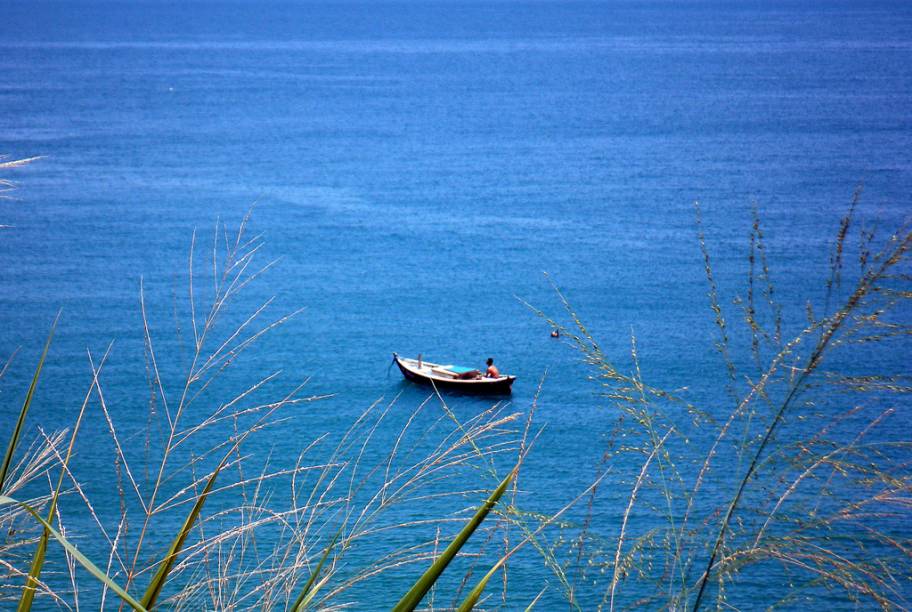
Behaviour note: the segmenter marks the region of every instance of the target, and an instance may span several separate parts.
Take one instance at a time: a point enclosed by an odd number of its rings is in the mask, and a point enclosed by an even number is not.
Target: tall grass
[[[574,543],[560,552],[565,566],[577,565],[574,588],[609,610],[632,607],[683,609],[791,606],[825,597],[845,601],[847,606],[910,607],[912,566],[911,441],[909,434],[909,337],[912,332],[910,251],[912,235],[907,227],[882,238],[857,220],[858,191],[834,234],[827,275],[820,279],[821,302],[807,304],[802,320],[786,320],[788,309],[778,302],[760,218],[755,211],[748,241],[746,286],[741,294],[727,301],[718,285],[697,204],[697,242],[704,261],[709,312],[717,333],[714,344],[721,368],[711,405],[696,406],[682,395],[653,387],[642,376],[634,337],[625,367],[610,358],[561,292],[565,316],[553,319],[538,311],[587,362],[617,420],[606,454],[615,464],[642,466],[639,472],[615,474],[612,486],[629,492],[620,524],[591,530],[592,514],[583,525],[569,525],[562,541]]]
[[[272,297],[242,313],[238,296],[265,275],[275,262],[258,263],[263,238],[248,233],[248,216],[233,233],[219,222],[211,244],[202,249],[195,232],[191,240],[187,280],[189,350],[182,372],[172,354],[162,353],[144,285],[139,288],[144,351],[150,391],[145,428],[136,425],[137,406],[110,404],[104,368],[110,354],[87,356],[91,381],[72,433],[46,434],[10,468],[0,499],[0,523],[10,525],[1,563],[7,574],[1,597],[18,601],[21,610],[50,600],[65,607],[215,609],[345,607],[366,590],[378,587],[390,572],[415,586],[401,591],[400,609],[414,609],[436,585],[444,569],[472,540],[492,538],[507,522],[531,533],[537,525],[506,509],[491,515],[533,444],[529,418],[522,428],[519,414],[498,403],[462,421],[438,393],[411,410],[399,405],[398,397],[370,405],[338,436],[301,427],[327,397],[305,394],[306,381],[283,382],[282,372],[256,373],[244,356],[257,342],[301,312],[268,316]],[[97,491],[100,481],[108,493],[100,507],[69,462],[80,430],[92,426],[108,432],[109,450],[96,446],[87,452],[111,452],[111,473],[90,475]],[[293,456],[262,456],[267,444],[251,440],[280,431],[306,432]],[[24,430],[39,377],[37,372],[7,454],[11,458]],[[23,500],[13,497],[24,488],[40,490],[40,480],[48,479],[49,492]],[[91,519],[79,521],[77,534],[67,518],[79,514]],[[49,550],[49,539],[63,545],[55,552]],[[83,569],[99,581],[86,584]],[[42,519],[40,509],[49,506],[49,515]],[[390,592],[389,606],[399,598]],[[516,466],[503,472],[498,465]]]
[[[746,242],[744,288],[732,299],[719,284],[698,206],[696,246],[702,257],[719,374],[709,400],[697,400],[687,390],[665,391],[644,375],[635,335],[623,364],[607,353],[567,298],[554,286],[564,314],[546,318],[587,364],[606,407],[606,447],[589,486],[565,493],[567,504],[549,516],[521,506],[521,471],[541,432],[535,423],[537,396],[525,414],[499,402],[465,420],[436,391],[416,407],[403,406],[399,397],[379,400],[353,416],[343,432],[306,431],[292,454],[286,444],[264,457],[262,437],[305,425],[328,398],[306,393],[307,383],[253,367],[253,346],[301,312],[273,315],[271,297],[246,309],[240,295],[251,290],[275,263],[260,263],[264,243],[244,218],[233,232],[219,222],[208,245],[194,233],[187,263],[187,355],[174,357],[174,343],[163,341],[144,285],[139,290],[149,394],[145,425],[122,417],[138,410],[107,393],[106,354],[88,354],[89,385],[71,431],[47,433],[29,422],[28,409],[40,381],[40,364],[10,440],[0,494],[0,599],[29,606],[197,609],[290,609],[359,607],[366,593],[399,608],[533,607],[562,598],[574,609],[791,607],[826,596],[856,607],[909,608],[911,564],[910,437],[890,423],[908,423],[910,381],[905,359],[912,323],[908,227],[882,238],[858,221],[859,192],[834,232],[828,272],[820,281],[819,297],[800,312],[780,302],[766,236],[756,210]],[[101,428],[108,441],[111,460],[111,473],[91,475],[106,486],[105,502],[93,500],[71,458],[86,427]],[[521,550],[534,551],[550,580],[520,602],[511,581],[510,563]],[[388,582],[407,586],[391,593]]]

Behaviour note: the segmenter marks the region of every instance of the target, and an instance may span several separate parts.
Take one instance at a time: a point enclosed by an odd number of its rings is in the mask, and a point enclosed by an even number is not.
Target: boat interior
[[[457,366],[452,364],[445,365],[425,361],[421,361],[419,366],[419,361],[415,359],[399,357],[399,358],[407,367],[427,376],[434,376],[446,379],[460,379],[460,375],[469,372],[478,370],[461,366]],[[481,372],[477,378],[481,378]]]

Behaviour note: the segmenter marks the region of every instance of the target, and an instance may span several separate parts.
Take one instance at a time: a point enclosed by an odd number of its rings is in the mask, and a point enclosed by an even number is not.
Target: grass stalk
[[[912,232],[900,238],[893,250],[882,258],[882,263],[876,271],[871,271],[863,276],[843,307],[828,320],[806,366],[801,370],[765,431],[746,471],[740,480],[737,489],[726,510],[705,568],[698,581],[698,591],[693,607],[694,612],[699,609],[708,580],[733,516],[769,442],[780,423],[784,414],[788,410],[799,393],[803,390],[805,381],[817,368],[834,336],[842,327],[847,318],[852,314],[877,281],[883,279],[892,267],[898,263],[907,252],[912,241]]]

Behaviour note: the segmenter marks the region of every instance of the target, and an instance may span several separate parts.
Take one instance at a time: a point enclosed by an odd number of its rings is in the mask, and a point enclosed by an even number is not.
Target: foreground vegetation
[[[625,453],[643,456],[641,471],[626,482],[629,495],[616,537],[605,540],[589,528],[566,538],[578,581],[591,580],[586,599],[579,598],[568,580],[566,594],[571,603],[590,609],[593,595],[613,610],[625,589],[650,594],[624,605],[674,609],[784,607],[836,597],[850,607],[908,608],[912,573],[910,467],[908,343],[912,327],[909,254],[912,238],[908,227],[882,238],[856,219],[860,190],[840,222],[832,244],[828,277],[822,280],[822,304],[807,303],[798,322],[785,319],[786,306],[777,302],[760,219],[755,211],[749,240],[746,286],[741,294],[725,301],[717,286],[697,204],[698,241],[703,256],[710,308],[717,332],[715,348],[726,373],[717,406],[702,410],[675,394],[651,386],[641,376],[635,337],[631,341],[630,366],[626,372],[606,355],[565,298],[567,325],[551,319],[591,365],[604,396],[619,414],[604,461],[613,464]],[[635,522],[649,517],[650,529],[635,529]]]
[[[724,380],[715,405],[695,406],[680,392],[662,391],[642,376],[634,337],[624,366],[610,358],[561,292],[564,311],[558,318],[536,310],[585,359],[606,403],[607,447],[588,487],[566,493],[566,507],[546,517],[525,506],[517,482],[537,437],[534,405],[515,413],[498,404],[463,422],[437,393],[389,427],[398,399],[368,406],[336,440],[317,431],[291,461],[256,461],[245,451],[254,437],[268,435],[294,412],[325,398],[305,394],[305,384],[284,381],[279,372],[261,372],[237,389],[223,375],[232,368],[253,371],[243,359],[252,346],[298,313],[266,319],[271,300],[243,315],[228,314],[238,295],[273,266],[257,264],[262,240],[248,235],[246,218],[232,235],[221,224],[205,249],[193,235],[187,273],[191,355],[179,376],[164,367],[142,293],[143,338],[151,392],[147,424],[119,424],[106,400],[104,371],[110,354],[89,355],[92,376],[71,430],[46,433],[27,418],[51,340],[50,336],[23,403],[0,472],[0,573],[0,596],[26,610],[36,601],[68,608],[80,605],[187,608],[333,608],[357,605],[360,588],[379,588],[378,576],[410,574],[413,588],[389,595],[389,606],[401,611],[424,607],[534,607],[543,594],[518,602],[507,579],[516,554],[539,559],[553,578],[546,586],[578,609],[643,607],[685,609],[757,605],[751,585],[765,582],[763,607],[787,606],[824,595],[887,609],[909,607],[912,552],[908,432],[891,430],[891,419],[907,423],[909,380],[902,355],[910,335],[909,229],[881,237],[856,222],[857,196],[834,238],[822,304],[808,304],[800,322],[786,319],[790,310],[777,301],[760,219],[754,218],[748,243],[746,286],[736,300],[726,300],[717,285],[702,228],[698,232]],[[85,427],[106,429],[115,461],[106,508],[94,501],[70,463]],[[599,498],[622,492],[615,525],[599,513]],[[77,512],[89,514],[96,533],[70,533],[67,518]],[[78,538],[92,538],[92,549],[108,552],[90,559],[73,544]],[[472,547],[489,551],[467,565],[453,566]],[[207,298],[200,294],[200,269],[206,273]],[[583,520],[567,520],[565,512],[574,506]],[[462,580],[438,580],[458,570]]]

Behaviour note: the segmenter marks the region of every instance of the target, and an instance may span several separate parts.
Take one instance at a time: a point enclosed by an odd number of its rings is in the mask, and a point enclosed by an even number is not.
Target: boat
[[[434,386],[438,388],[462,391],[468,393],[499,394],[509,394],[513,383],[516,377],[507,375],[494,378],[481,376],[480,372],[477,377],[466,378],[462,377],[478,371],[473,369],[459,366],[438,364],[422,360],[420,354],[418,359],[404,358],[393,352],[393,359],[406,379],[415,383]]]

